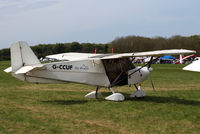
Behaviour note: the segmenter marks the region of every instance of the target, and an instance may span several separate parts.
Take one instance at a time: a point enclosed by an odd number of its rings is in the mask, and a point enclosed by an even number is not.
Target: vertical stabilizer
[[[36,56],[26,42],[22,41],[21,41],[11,44],[11,60],[12,72],[16,72],[19,69],[24,66],[28,66],[33,65],[41,64],[37,57]]]
[[[180,58],[179,63],[182,64],[183,64],[183,58],[182,54],[180,54]]]

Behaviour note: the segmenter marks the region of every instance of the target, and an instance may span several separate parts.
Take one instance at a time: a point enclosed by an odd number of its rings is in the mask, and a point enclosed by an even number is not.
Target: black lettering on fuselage
[[[51,67],[54,69],[58,68],[57,67],[55,64]]]
[[[61,69],[63,69],[63,65],[59,65],[59,69],[63,70]]]

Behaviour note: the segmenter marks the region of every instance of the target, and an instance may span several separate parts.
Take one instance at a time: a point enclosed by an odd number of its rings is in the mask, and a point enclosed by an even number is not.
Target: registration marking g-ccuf
[[[64,64],[59,65],[54,64],[52,65],[52,69],[56,70],[54,69],[65,70],[72,70],[73,66],[74,65],[62,65]]]

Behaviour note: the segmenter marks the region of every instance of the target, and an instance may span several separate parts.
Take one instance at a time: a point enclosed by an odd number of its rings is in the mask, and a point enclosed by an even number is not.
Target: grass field
[[[126,86],[116,88],[116,91],[122,93],[128,98],[123,102],[116,102],[106,101],[103,99],[87,99],[83,96],[96,88],[91,86],[71,83],[69,84],[36,84],[19,81],[8,74],[2,71],[10,65],[10,63],[6,61],[4,62],[0,62],[0,133],[8,133],[19,134],[26,133],[31,134],[46,133],[50,134],[71,133],[89,134],[92,133],[112,133],[121,134],[135,133],[139,134],[148,133],[172,133],[177,134],[200,133],[200,73],[183,71],[181,69],[184,65],[152,65],[154,70],[151,75],[155,85],[156,91],[153,91],[149,79],[142,84],[142,88],[146,90],[147,96],[143,99],[129,99],[128,95],[135,91],[135,88]],[[105,97],[111,94],[109,90],[103,88],[99,90],[103,95]]]

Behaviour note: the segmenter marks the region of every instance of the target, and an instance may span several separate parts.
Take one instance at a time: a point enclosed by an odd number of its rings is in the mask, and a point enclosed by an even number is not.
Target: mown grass
[[[123,86],[116,88],[116,92],[121,92],[128,98],[123,102],[113,102],[102,99],[97,100],[84,98],[84,95],[95,89],[95,87],[84,85],[71,83],[69,84],[37,84],[22,82],[14,78],[9,74],[2,71],[11,64],[7,61],[3,62],[0,62],[0,133],[28,133],[32,134],[45,133],[81,133],[120,133],[124,134],[131,133],[149,133],[200,133],[200,73],[182,71],[181,69],[184,65],[153,65],[154,70],[151,75],[156,88],[156,92],[153,91],[149,80],[145,81],[141,86],[147,91],[147,96],[143,99],[131,99],[127,96],[134,91],[134,87]],[[103,88],[100,89],[104,97],[110,95],[110,90]]]

